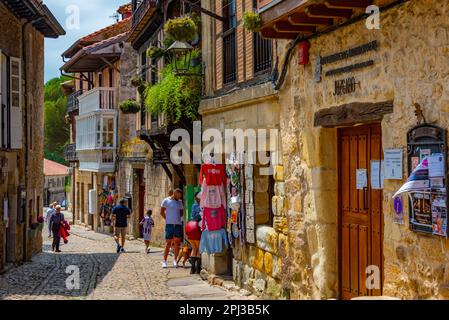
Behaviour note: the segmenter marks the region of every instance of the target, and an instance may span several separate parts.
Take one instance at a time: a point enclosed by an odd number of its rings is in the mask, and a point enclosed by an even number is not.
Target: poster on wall
[[[444,158],[442,154],[440,153],[436,153],[431,155],[428,159],[429,177],[431,178],[440,177],[444,177],[444,170]]]
[[[441,236],[447,236],[447,215],[446,196],[445,189],[443,189],[438,193],[433,193],[431,198],[432,204],[432,210],[433,234]]]
[[[372,189],[383,189],[384,185],[384,161],[375,160],[371,160],[371,185]]]
[[[362,190],[367,187],[367,169],[356,169],[356,186],[357,190]]]
[[[394,216],[394,223],[399,224],[404,224],[404,211],[403,200],[402,195],[398,196],[393,199],[393,207],[395,215]]]
[[[430,156],[431,154],[431,149],[420,149],[420,162],[422,162],[425,158]]]
[[[403,153],[402,149],[388,149],[384,151],[385,176],[385,179],[402,180],[403,176]]]

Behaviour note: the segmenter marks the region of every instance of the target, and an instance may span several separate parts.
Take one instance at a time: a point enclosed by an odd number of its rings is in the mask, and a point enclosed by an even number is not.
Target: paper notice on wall
[[[385,179],[391,179],[402,180],[403,176],[403,156],[402,149],[387,149],[389,150],[385,150],[384,154],[385,172]]]
[[[367,169],[356,169],[356,186],[357,190],[362,190],[367,187]]]
[[[447,232],[447,214],[446,197],[445,192],[440,194],[432,194],[432,214],[433,234],[442,236],[446,236]]]
[[[440,153],[438,154],[432,154],[428,159],[429,176],[430,178],[439,177],[443,177],[445,176],[444,171],[444,159],[443,155]]]
[[[372,189],[383,189],[384,185],[384,161],[375,160],[371,160],[371,185]]]

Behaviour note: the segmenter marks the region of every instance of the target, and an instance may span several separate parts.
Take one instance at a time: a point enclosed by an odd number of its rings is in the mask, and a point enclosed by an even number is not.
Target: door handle
[[[368,210],[369,209],[368,206],[368,192],[367,187],[364,187],[363,190],[363,208],[364,210]]]

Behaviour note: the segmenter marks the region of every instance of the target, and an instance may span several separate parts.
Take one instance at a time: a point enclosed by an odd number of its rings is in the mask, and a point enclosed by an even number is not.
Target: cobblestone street
[[[69,243],[61,247],[62,252],[58,254],[51,253],[51,239],[46,238],[44,229],[44,243],[43,252],[35,257],[32,262],[11,269],[0,277],[0,299],[97,299],[101,300],[116,299],[149,299],[153,300],[164,299],[251,299],[248,293],[240,292],[236,290],[228,290],[223,287],[210,286],[207,281],[201,280],[199,275],[189,275],[189,268],[173,268],[169,257],[169,269],[161,269],[162,253],[161,248],[152,248],[151,254],[145,254],[143,243],[137,240],[127,242],[126,247],[127,253],[115,254],[115,244],[111,236],[97,233],[72,226]],[[80,281],[80,290],[70,290],[66,288],[66,280],[70,274],[66,273],[66,268],[71,265],[79,267]]]

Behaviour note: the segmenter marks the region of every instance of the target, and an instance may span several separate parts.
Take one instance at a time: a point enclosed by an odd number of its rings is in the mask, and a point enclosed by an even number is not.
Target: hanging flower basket
[[[164,30],[170,37],[176,41],[182,41],[189,42],[195,39],[198,31],[198,28],[192,18],[185,16],[186,17],[181,17],[173,19],[167,21],[164,26]]]
[[[131,85],[134,87],[138,87],[142,85],[144,85],[145,81],[140,77],[136,77],[138,76],[131,78]]]
[[[262,20],[259,14],[255,12],[247,11],[243,14],[243,27],[248,30],[251,31],[255,32],[259,32],[261,27],[262,27]]]
[[[141,108],[139,103],[137,101],[133,100],[124,100],[126,101],[122,101],[119,105],[119,108],[122,112],[126,114],[130,114],[139,112]]]
[[[152,59],[159,59],[163,57],[165,53],[165,50],[156,46],[150,46],[147,50],[147,56],[151,58]]]

